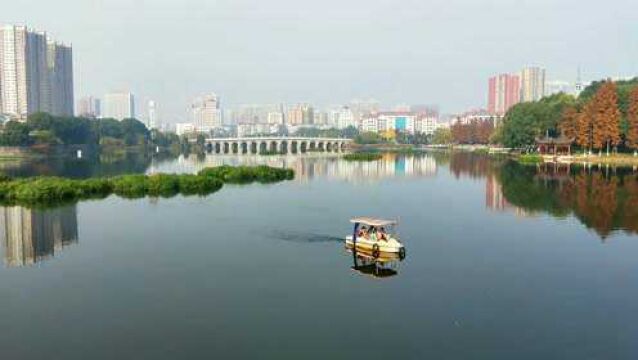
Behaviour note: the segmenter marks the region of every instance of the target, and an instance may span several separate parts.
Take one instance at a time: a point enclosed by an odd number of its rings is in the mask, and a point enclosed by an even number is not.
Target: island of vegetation
[[[0,204],[7,205],[45,206],[88,199],[95,199],[104,198],[112,194],[125,198],[139,198],[147,196],[160,197],[170,197],[180,194],[185,196],[194,195],[202,196],[216,192],[226,183],[233,184],[245,184],[254,182],[269,183],[293,179],[294,174],[293,170],[261,166],[250,167],[242,166],[236,167],[224,166],[203,169],[196,174],[179,174],[125,175],[113,177],[84,179],[80,180],[56,177],[38,177],[11,179],[5,176],[0,177]]]
[[[356,153],[345,154],[342,158],[347,161],[373,161],[378,160],[382,158],[382,154],[381,154],[377,152],[354,152]]]

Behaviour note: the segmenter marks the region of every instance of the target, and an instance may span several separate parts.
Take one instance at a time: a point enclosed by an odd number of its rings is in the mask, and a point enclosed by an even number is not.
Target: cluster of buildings
[[[492,114],[499,115],[503,115],[514,105],[520,102],[538,101],[545,96],[546,74],[545,69],[538,67],[527,67],[517,74],[502,74],[491,77],[488,82],[488,100],[487,111]]]
[[[391,131],[399,131],[411,134],[422,133],[431,135],[438,126],[438,108],[431,106],[418,105],[413,107],[405,105],[399,106],[392,111],[381,111],[378,102],[371,100],[354,100],[347,105],[330,107],[326,110],[318,109],[309,103],[291,104],[241,105],[222,112],[219,107],[219,102],[214,94],[209,96],[211,100],[208,106],[198,99],[193,103],[190,122],[177,124],[177,133],[181,135],[191,132],[201,132],[208,133],[217,129],[224,129],[226,133],[230,133],[238,136],[277,135],[292,133],[304,128],[331,129],[343,130],[352,127],[361,131],[379,133]],[[202,118],[201,113],[207,114]]]
[[[74,96],[73,85],[72,46],[58,42],[45,32],[33,30],[23,26],[5,25],[0,27],[0,114],[6,118],[25,121],[30,114],[41,112],[46,112],[60,116],[68,116],[73,115]]]
[[[104,95],[101,99],[93,96],[84,96],[78,100],[76,112],[77,116],[96,119],[109,118],[119,120],[142,117],[141,119],[149,129],[158,129],[163,127],[158,118],[158,106],[155,100],[149,100],[144,103],[145,109],[141,111],[136,110],[137,106],[136,97],[131,92],[113,92]]]
[[[582,91],[585,86],[580,78],[580,70],[575,83],[559,80],[547,80],[546,71],[543,67],[524,67],[519,73],[504,73],[492,76],[488,81],[487,107],[474,109],[452,116],[451,123],[469,124],[474,121],[492,121],[496,127],[510,108],[519,103],[537,101],[546,96],[559,93],[572,94],[576,96]]]

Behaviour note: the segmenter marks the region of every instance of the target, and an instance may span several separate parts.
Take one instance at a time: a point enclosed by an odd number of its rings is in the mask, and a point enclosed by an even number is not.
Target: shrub
[[[169,174],[155,174],[147,177],[146,182],[147,190],[147,194],[151,196],[157,196],[168,197],[176,195],[179,191],[179,180],[177,175]]]
[[[129,198],[135,198],[144,197],[147,193],[148,189],[147,182],[146,183],[147,177],[144,175],[124,175],[112,179],[113,188],[113,192],[118,195],[122,197]]]
[[[167,197],[181,193],[185,195],[204,195],[212,193],[222,188],[224,182],[243,183],[258,181],[264,183],[286,180],[294,178],[294,172],[289,169],[272,168],[267,166],[247,167],[238,167],[223,166],[204,169],[196,175],[188,174],[127,175],[110,178],[99,178],[80,180],[76,180],[54,177],[40,177],[12,180],[0,177],[0,202],[7,205],[13,204],[34,205],[51,205],[91,198],[103,198],[113,193],[125,198],[140,198],[148,195]]]

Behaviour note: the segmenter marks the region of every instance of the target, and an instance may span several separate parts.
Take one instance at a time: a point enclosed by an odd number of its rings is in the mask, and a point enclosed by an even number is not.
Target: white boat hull
[[[377,241],[360,237],[362,238],[357,237],[356,242],[356,246],[357,250],[361,250],[371,252],[390,253],[397,254],[403,252],[404,247],[402,243],[392,237],[387,240],[381,240]],[[350,236],[347,236],[345,240],[346,246],[352,248],[354,244],[351,234]]]

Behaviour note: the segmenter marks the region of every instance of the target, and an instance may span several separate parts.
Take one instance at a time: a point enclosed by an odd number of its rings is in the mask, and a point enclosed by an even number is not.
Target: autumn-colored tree
[[[578,122],[578,118],[579,114],[575,107],[571,106],[566,107],[562,114],[562,116],[559,125],[559,129],[562,135],[567,138],[576,138]]]
[[[581,111],[578,115],[576,121],[577,126],[576,131],[576,143],[584,149],[589,150],[592,148],[592,138],[593,126],[592,126],[594,115],[594,105],[593,101],[588,101],[583,107]]]
[[[609,153],[609,147],[618,145],[621,139],[620,134],[620,122],[621,114],[618,105],[618,97],[615,83],[611,81],[606,81],[599,89],[592,100],[594,113],[592,127],[592,137],[593,147],[600,150],[606,145]]]
[[[635,86],[631,92],[629,98],[629,104],[627,114],[627,120],[628,126],[627,130],[626,139],[627,146],[635,150],[638,150],[638,86]]]

